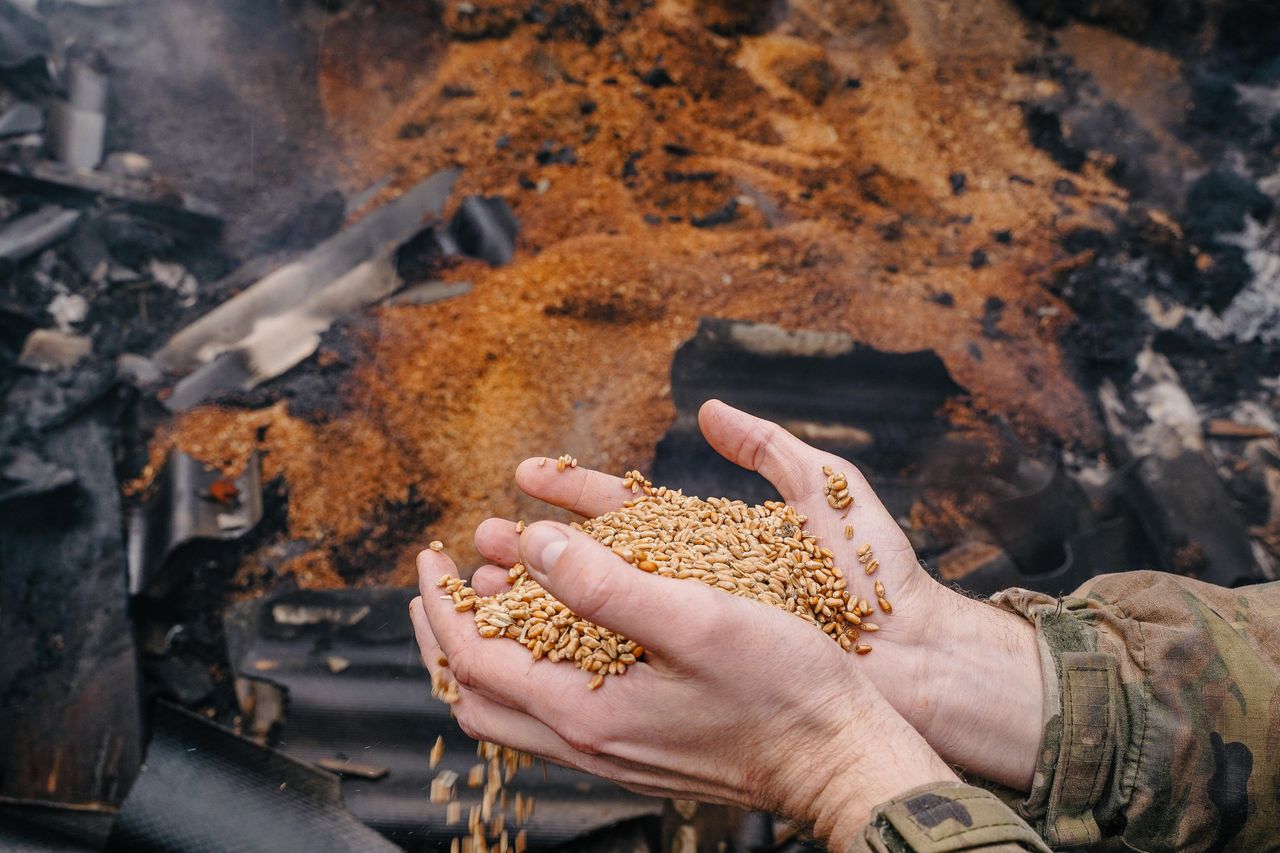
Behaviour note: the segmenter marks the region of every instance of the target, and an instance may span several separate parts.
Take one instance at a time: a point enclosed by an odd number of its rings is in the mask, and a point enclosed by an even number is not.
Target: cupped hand
[[[589,691],[590,675],[566,663],[536,662],[519,643],[479,637],[471,612],[458,612],[436,584],[443,575],[456,575],[456,567],[445,554],[427,550],[419,556],[420,596],[409,608],[425,663],[435,678],[457,681],[460,695],[453,712],[468,735],[514,747],[614,780],[642,793],[708,800],[773,811],[813,825],[820,837],[839,838],[861,827],[873,806],[911,788],[956,776],[864,677],[860,679],[856,663],[822,632],[789,613],[704,586],[637,571],[590,537],[565,525],[541,521],[507,543],[515,549],[497,559],[520,559],[534,578],[578,615],[641,643],[647,651],[641,661]]]
[[[881,582],[893,613],[873,616],[880,630],[862,637],[874,650],[857,661],[857,674],[870,683],[949,761],[1002,784],[1026,789],[1032,779],[1042,726],[1041,672],[1033,629],[1024,620],[941,586],[921,567],[908,539],[857,468],[846,460],[807,445],[781,427],[713,400],[699,411],[700,427],[711,446],[732,462],[764,475],[786,501],[809,518],[805,527],[833,551],[854,595],[876,604],[875,581]],[[517,468],[516,483],[530,495],[588,518],[611,511],[635,496],[616,477],[581,467],[559,471],[555,465],[531,458]],[[520,537],[513,522],[491,518],[476,530],[476,546],[493,565],[478,569],[471,581],[480,594],[492,594],[506,584],[506,568],[520,559]],[[825,469],[844,474],[853,503],[842,510],[827,502]],[[868,545],[878,565],[870,576],[857,551]]]

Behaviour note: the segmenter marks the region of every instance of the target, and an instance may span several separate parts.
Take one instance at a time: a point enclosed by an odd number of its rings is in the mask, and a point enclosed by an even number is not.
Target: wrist
[[[901,673],[895,678],[884,672],[873,675],[878,684],[889,683],[888,700],[947,761],[985,778],[1019,790],[1029,790],[1035,769],[1044,722],[1044,689],[1038,644],[1033,624],[1018,616],[933,583],[926,600],[916,604],[919,616],[881,660],[881,666],[890,665]]]
[[[940,782],[956,782],[959,778],[911,726],[885,706],[882,714],[872,714],[851,726],[843,749],[835,752],[845,757],[835,762],[835,769],[802,814],[812,827],[814,835],[825,842],[828,849],[836,851],[848,848],[863,831],[876,807],[910,790]]]

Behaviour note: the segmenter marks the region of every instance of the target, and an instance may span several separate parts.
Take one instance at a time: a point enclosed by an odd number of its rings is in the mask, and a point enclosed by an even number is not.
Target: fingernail
[[[526,567],[535,574],[544,574],[554,570],[555,566],[568,544],[567,537],[557,528],[548,524],[536,524],[526,530],[522,549],[527,557]]]

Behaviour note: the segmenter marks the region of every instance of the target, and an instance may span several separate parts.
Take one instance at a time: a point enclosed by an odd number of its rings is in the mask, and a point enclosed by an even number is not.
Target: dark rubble
[[[389,177],[343,192],[317,92],[276,71],[268,75],[286,109],[256,108],[222,66],[166,77],[191,35],[149,41],[142,11],[0,1],[0,584],[1,702],[0,845],[27,850],[197,850],[293,843],[317,850],[439,849],[459,832],[429,800],[428,750],[438,733],[447,741],[445,765],[465,776],[474,747],[429,692],[403,612],[412,590],[378,586],[376,568],[449,507],[412,491],[341,549],[345,589],[302,590],[260,558],[290,561],[309,546],[288,536],[289,484],[266,476],[259,452],[235,477],[182,451],[149,460],[147,443],[180,413],[211,402],[250,411],[287,401],[321,424],[351,404],[338,390],[367,355],[367,322],[378,310],[472,298],[472,283],[440,280],[443,271],[507,266],[524,251],[518,193],[547,191],[550,177],[458,198],[454,168],[393,191]],[[1035,82],[1022,109],[1029,141],[1071,174],[1046,189],[1065,207],[1082,196],[1074,180],[1099,163],[1130,199],[1109,211],[1110,227],[1071,232],[1059,248],[1079,262],[1055,265],[1039,283],[1071,312],[1063,349],[1102,426],[1100,447],[1034,440],[1001,412],[983,409],[935,351],[887,352],[840,333],[705,316],[669,364],[673,421],[653,451],[653,480],[694,493],[775,498],[761,478],[723,463],[697,434],[696,409],[712,396],[779,420],[807,441],[850,458],[864,471],[936,575],[981,596],[1015,584],[1058,595],[1103,572],[1153,567],[1233,587],[1275,578],[1280,551],[1280,451],[1276,375],[1280,373],[1279,66],[1257,47],[1279,32],[1269,8],[1246,2],[1210,3],[1208,22],[1139,2],[1126,15],[1080,3],[1024,3],[1040,52],[1019,71]],[[524,771],[513,784],[540,802],[528,834],[534,849],[669,849],[684,814],[579,773]],[[1142,111],[1078,50],[1083,24],[1182,58],[1186,109]],[[542,40],[596,45],[607,34],[587,5],[533,3],[519,16],[495,7],[447,13],[457,39],[500,39],[521,26],[537,27]],[[301,0],[293,11],[228,2],[217,10],[236,39],[263,32],[266,53],[316,75],[310,25],[327,5]],[[665,171],[676,190],[709,183],[718,196],[687,215],[644,213],[651,227],[683,223],[712,234],[783,217],[713,171]],[[551,322],[578,316],[610,334],[636,318],[658,323],[669,310],[658,293],[644,302],[565,300],[539,309]],[[739,849],[779,849],[770,819],[703,807],[699,832]],[[990,296],[974,329],[959,329],[975,359],[1014,340],[1005,327],[1027,307]],[[711,10],[707,29],[727,35],[768,31],[782,12],[746,3],[741,10]],[[638,99],[678,90],[682,72],[657,60],[632,72]],[[588,155],[551,141],[525,159],[547,169],[580,169]],[[1021,239],[1003,229],[957,263],[982,270]],[[946,193],[970,198],[980,191],[969,171],[945,174]],[[877,229],[889,244],[928,218],[906,215]],[[616,171],[634,179],[656,150],[621,155]],[[674,163],[703,156],[696,146],[672,142],[660,148]],[[171,104],[208,95],[187,127]],[[256,160],[244,153],[247,126],[264,129]],[[179,22],[200,5],[184,0],[163,12]],[[473,99],[471,84],[448,83],[448,100]],[[598,119],[600,103],[577,99],[580,119]],[[148,488],[121,491],[152,464]],[[824,98],[839,78],[814,70]],[[934,292],[936,305],[955,308],[951,292]],[[864,90],[849,76],[844,96]]]

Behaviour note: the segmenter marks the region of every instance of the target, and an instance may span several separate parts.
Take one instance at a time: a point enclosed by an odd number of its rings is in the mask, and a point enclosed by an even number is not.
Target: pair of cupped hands
[[[778,609],[697,583],[636,571],[608,548],[566,525],[543,520],[518,532],[514,521],[492,518],[477,527],[474,544],[490,564],[475,570],[471,584],[483,596],[504,588],[509,566],[521,561],[535,579],[579,616],[633,639],[647,650],[641,662],[591,692],[588,674],[566,663],[535,662],[521,644],[481,639],[470,612],[457,612],[435,582],[459,571],[447,554],[425,549],[418,557],[420,595],[409,608],[424,663],[432,673],[460,686],[454,714],[465,732],[615,781],[639,793],[726,803],[773,812],[808,825],[834,847],[858,833],[876,805],[925,784],[957,780],[953,767],[1024,791],[1032,780],[1042,725],[1042,684],[1034,629],[1020,617],[946,589],[921,568],[906,537],[853,464],[807,445],[777,425],[711,400],[699,411],[700,428],[710,444],[728,460],[765,476],[785,500],[809,518],[805,528],[835,553],[853,592],[869,598],[871,585],[854,555],[861,543],[871,543],[895,611],[881,620],[870,655],[853,655],[809,623]],[[562,470],[531,458],[517,467],[516,484],[529,495],[586,517],[611,512],[632,496],[618,478],[580,467]],[[854,504],[847,514],[829,507],[823,466],[846,473]],[[843,536],[846,523],[857,531],[851,540]]]

